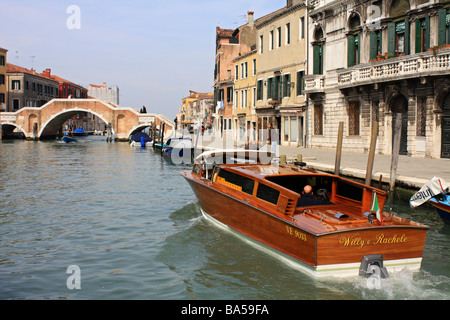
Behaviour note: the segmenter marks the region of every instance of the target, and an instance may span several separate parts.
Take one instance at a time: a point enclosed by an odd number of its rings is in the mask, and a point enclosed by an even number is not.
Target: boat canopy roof
[[[270,152],[257,150],[235,149],[221,149],[219,150],[213,150],[207,151],[203,153],[196,157],[195,161],[201,164],[206,163],[207,165],[234,164],[257,163],[270,164],[274,158],[274,154]]]

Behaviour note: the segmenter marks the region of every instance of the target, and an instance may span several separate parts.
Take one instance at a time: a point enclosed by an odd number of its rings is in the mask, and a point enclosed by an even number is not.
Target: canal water
[[[411,211],[407,203],[395,202],[390,208],[401,216],[412,219],[430,226],[421,271],[414,274],[403,272],[383,281],[377,286],[371,286],[364,278],[340,279],[331,278],[319,280],[290,267],[271,255],[212,225],[203,218],[193,193],[179,172],[191,166],[172,165],[151,149],[132,148],[126,143],[106,143],[103,137],[89,136],[72,145],[58,142],[4,141],[0,144],[0,299],[75,299],[238,300],[379,299],[450,299],[450,227],[444,224],[433,209],[426,207]]]

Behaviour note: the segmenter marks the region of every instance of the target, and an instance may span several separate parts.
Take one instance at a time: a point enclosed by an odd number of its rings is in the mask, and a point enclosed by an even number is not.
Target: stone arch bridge
[[[10,133],[17,129],[21,131],[27,139],[47,139],[56,137],[60,131],[62,126],[68,119],[77,114],[90,113],[97,117],[106,124],[111,124],[112,132],[113,136],[118,140],[123,141],[127,140],[129,136],[153,124],[160,126],[165,122],[165,136],[169,136],[173,130],[174,126],[174,122],[162,115],[150,113],[141,113],[134,109],[130,108],[123,108],[95,99],[54,99],[39,108],[26,107],[14,112],[4,112],[0,113],[0,125],[4,134]]]

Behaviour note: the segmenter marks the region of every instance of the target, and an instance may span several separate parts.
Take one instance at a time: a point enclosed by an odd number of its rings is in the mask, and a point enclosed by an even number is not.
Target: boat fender
[[[389,277],[387,269],[383,266],[383,255],[381,254],[373,254],[371,255],[365,255],[362,259],[359,271],[359,275],[367,278],[374,275],[379,277],[382,278],[387,278]]]
[[[294,162],[294,165],[303,167],[307,165],[305,162]]]

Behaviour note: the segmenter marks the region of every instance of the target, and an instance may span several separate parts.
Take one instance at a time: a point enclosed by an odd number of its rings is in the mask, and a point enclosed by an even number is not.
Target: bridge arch
[[[1,134],[4,135],[12,134],[12,133],[15,129],[19,129],[26,137],[26,130],[20,125],[15,124],[17,123],[7,122],[0,122],[0,126],[3,128],[0,131]]]
[[[64,110],[53,115],[47,122],[42,125],[38,135],[40,138],[48,134],[52,135],[56,133],[62,127],[63,123],[73,116],[82,113],[90,113],[94,115],[100,119],[107,125],[109,121],[100,114],[90,109],[78,108],[71,108],[73,109]],[[115,137],[116,133],[112,126],[112,133]]]
[[[168,119],[164,115],[150,113],[142,114],[136,110],[131,108],[123,108],[95,99],[53,99],[43,106],[38,108],[24,107],[15,112],[7,112],[0,113],[0,123],[10,122],[18,127],[25,133],[25,137],[29,139],[35,139],[48,138],[59,134],[63,124],[73,115],[84,113],[88,113],[95,116],[106,124],[111,124],[112,133],[116,139],[125,141],[129,138],[129,133],[147,126],[151,123],[159,124],[165,121],[167,133],[174,129],[174,122]],[[34,132],[33,128],[37,128]]]

